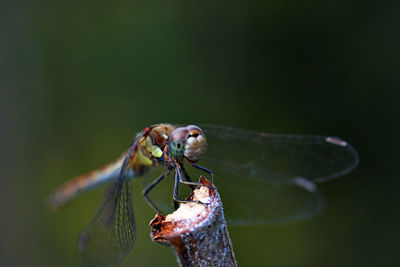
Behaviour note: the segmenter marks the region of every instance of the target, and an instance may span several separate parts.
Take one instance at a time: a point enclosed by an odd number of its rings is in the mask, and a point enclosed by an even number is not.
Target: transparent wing
[[[207,152],[199,164],[213,171],[216,185],[224,202],[225,213],[229,222],[235,225],[258,224],[278,224],[304,220],[320,212],[324,208],[323,200],[317,189],[315,182],[320,182],[340,176],[352,170],[358,163],[358,155],[352,146],[337,138],[331,138],[319,136],[307,136],[273,135],[254,132],[221,126],[205,125],[201,126],[207,136]]]
[[[207,152],[204,159],[212,170],[217,168],[228,174],[236,174],[271,183],[284,184],[290,184],[295,182],[297,177],[302,177],[312,181],[319,182],[331,179],[346,174],[357,166],[358,162],[358,155],[355,149],[343,140],[334,137],[314,136],[278,135],[261,133],[220,126],[206,125],[202,127],[205,131],[207,139]]]
[[[130,158],[136,148],[138,136],[127,154],[124,161],[119,178],[111,185],[102,204],[93,219],[81,235],[78,246],[84,261],[87,266],[115,266],[130,252],[135,242],[136,228],[131,196],[131,180],[127,176],[129,171],[127,167]]]
[[[256,180],[250,180],[235,176],[225,177],[231,180],[224,179],[224,176],[217,175],[215,183],[219,191],[224,202],[224,209],[227,220],[230,225],[272,224],[286,224],[305,220],[317,214],[323,210],[324,206],[324,201],[319,191],[308,191],[301,187],[294,185],[280,185],[264,183]]]

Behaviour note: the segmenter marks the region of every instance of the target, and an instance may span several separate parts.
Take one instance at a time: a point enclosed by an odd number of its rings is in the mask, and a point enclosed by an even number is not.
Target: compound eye
[[[171,132],[170,136],[170,140],[171,142],[180,141],[185,141],[187,138],[189,133],[187,128],[185,127],[178,127]]]
[[[202,156],[206,151],[206,140],[205,136],[203,132],[199,127],[192,125],[191,125],[187,127],[189,132],[189,135],[186,141],[185,147],[184,156],[188,161],[193,162],[197,162]]]
[[[195,125],[190,125],[186,127],[189,133],[189,136],[195,136],[195,137],[199,135],[204,135],[204,134],[203,130],[199,127]]]
[[[184,158],[191,162],[195,162],[199,160],[206,150],[206,139],[204,133],[200,127],[194,125],[190,125],[185,127],[179,127],[173,130],[170,135],[170,146],[169,146],[171,154],[175,159],[180,160]]]

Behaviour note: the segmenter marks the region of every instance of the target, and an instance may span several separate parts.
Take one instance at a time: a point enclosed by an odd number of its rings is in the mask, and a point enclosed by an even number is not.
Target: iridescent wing
[[[325,181],[346,174],[356,167],[358,163],[358,154],[352,146],[339,138],[318,136],[275,135],[242,130],[228,127],[209,125],[202,126],[207,138],[207,152],[201,161],[201,165],[213,171],[216,185],[224,202],[226,216],[233,224],[276,223],[286,223],[305,219],[319,212],[323,207],[323,202],[315,183]]]
[[[129,170],[128,165],[131,157],[136,151],[138,141],[144,132],[138,135],[128,151],[122,165],[119,177],[110,187],[102,204],[93,219],[81,235],[78,246],[84,261],[87,266],[114,266],[120,262],[131,250],[135,242],[136,228],[131,196],[131,179],[127,178]]]

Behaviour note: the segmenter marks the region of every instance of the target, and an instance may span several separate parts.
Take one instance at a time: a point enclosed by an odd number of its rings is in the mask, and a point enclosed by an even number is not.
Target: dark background
[[[75,175],[95,168],[117,157],[130,143],[138,131],[151,124],[160,122],[213,123],[273,133],[337,135],[352,143],[360,154],[360,165],[355,171],[337,180],[322,184],[320,188],[326,198],[327,206],[322,214],[303,223],[272,227],[238,227],[229,229],[239,266],[396,266],[399,244],[399,125],[397,120],[400,78],[400,38],[399,31],[400,3],[396,1],[217,1],[92,1],[76,4],[66,1],[11,1],[0,3],[0,204],[0,266],[77,266],[76,239],[94,213],[102,197],[102,189],[86,193],[60,212],[50,213],[44,205],[45,199],[54,188]],[[137,244],[121,266],[177,266],[174,255],[169,248],[150,242],[148,222],[155,214],[140,197],[140,182],[134,184],[134,203],[138,228]]]

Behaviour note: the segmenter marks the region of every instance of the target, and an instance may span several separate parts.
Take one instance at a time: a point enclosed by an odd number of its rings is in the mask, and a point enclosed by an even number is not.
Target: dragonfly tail
[[[48,203],[51,209],[55,210],[62,206],[82,193],[94,188],[110,180],[115,179],[118,175],[120,171],[122,163],[123,157],[122,157],[116,161],[101,168],[79,176],[72,179],[66,182],[58,188],[50,195],[48,199]]]

